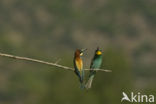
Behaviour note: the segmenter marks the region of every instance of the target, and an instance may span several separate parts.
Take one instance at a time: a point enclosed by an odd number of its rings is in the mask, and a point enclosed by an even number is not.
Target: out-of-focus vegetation
[[[50,67],[45,65],[29,62],[9,59],[4,57],[0,57],[0,104],[81,104],[121,104],[122,91],[129,92],[140,92],[144,94],[156,94],[156,28],[156,0],[94,0],[26,0],[0,0],[0,52],[40,59],[53,62],[60,58],[61,58],[60,64],[73,67],[72,59],[74,50],[77,48],[88,48],[88,50],[84,56],[84,60],[85,68],[88,68],[95,49],[99,45],[103,50],[103,63],[102,68],[107,69],[111,69],[113,73],[98,72],[93,83],[92,89],[88,91],[82,91],[79,87],[79,83],[77,78],[73,72],[59,69],[55,67]]]

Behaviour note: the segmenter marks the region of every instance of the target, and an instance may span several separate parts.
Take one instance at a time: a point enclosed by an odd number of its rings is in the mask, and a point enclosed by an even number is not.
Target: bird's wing
[[[95,55],[92,59],[90,66],[90,69],[93,70],[94,63],[95,59]]]

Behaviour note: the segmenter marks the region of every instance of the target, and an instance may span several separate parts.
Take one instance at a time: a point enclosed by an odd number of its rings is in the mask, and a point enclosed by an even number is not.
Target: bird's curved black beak
[[[83,52],[87,50],[86,47],[85,49],[81,49],[81,52]]]
[[[80,54],[80,56],[82,56],[84,51],[88,50],[86,49],[81,49]]]

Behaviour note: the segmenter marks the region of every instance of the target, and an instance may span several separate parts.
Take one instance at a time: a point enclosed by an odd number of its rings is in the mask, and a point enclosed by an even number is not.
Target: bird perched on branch
[[[100,67],[102,62],[102,52],[99,48],[99,46],[95,51],[95,52],[94,56],[91,62],[90,69],[89,78],[85,86],[87,90],[88,89],[91,88],[92,82],[95,75],[96,74],[96,70],[99,70]]]
[[[83,50],[77,49],[75,52],[74,56],[74,60],[72,61],[74,61],[74,65],[75,71],[74,71],[79,78],[81,84],[81,88],[84,88],[83,82],[84,78],[84,71],[83,66],[83,62],[81,58],[81,57],[83,54],[83,52],[87,49],[81,49]]]

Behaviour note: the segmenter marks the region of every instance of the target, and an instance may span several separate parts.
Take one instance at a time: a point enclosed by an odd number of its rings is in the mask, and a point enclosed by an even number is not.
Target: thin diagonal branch
[[[12,58],[13,59],[22,60],[34,62],[48,65],[57,67],[63,69],[74,71],[74,68],[69,67],[58,64],[57,63],[57,62],[54,63],[40,60],[36,59],[34,59],[26,57],[22,57],[8,54],[2,53],[0,53],[0,56],[5,57]],[[111,70],[108,70],[100,69],[97,71],[111,72]],[[84,70],[88,70],[90,69],[86,69]]]
[[[55,63],[56,64],[58,64],[61,60],[62,59],[58,59]]]

